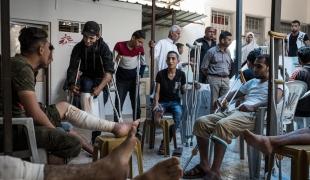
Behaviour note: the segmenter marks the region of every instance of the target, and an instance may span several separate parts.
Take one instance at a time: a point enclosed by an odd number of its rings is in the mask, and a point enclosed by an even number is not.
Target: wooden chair
[[[151,104],[150,97],[146,95],[146,118],[143,125],[142,136],[141,142],[142,152],[144,147],[144,143],[146,140],[146,135],[148,135],[149,148],[153,150],[155,142],[155,137],[156,125],[154,121],[153,113],[151,108]],[[170,140],[170,138],[169,140],[170,134],[169,130],[172,125],[174,125],[174,121],[171,115],[165,114],[161,120],[160,125],[163,130],[164,148],[164,152],[165,157],[170,155],[170,148],[169,144]],[[175,150],[177,148],[176,137],[176,133],[175,130],[173,136]]]
[[[97,137],[95,141],[94,147],[93,160],[94,161],[95,161],[108,155],[111,151],[122,143],[126,138],[126,137],[119,138],[115,138],[113,135],[105,134],[107,135],[102,135]],[[140,175],[143,173],[143,159],[142,155],[141,144],[139,140],[138,140],[134,150],[136,153],[137,160],[138,166],[138,171]],[[130,165],[130,176],[132,179],[133,175],[132,160],[131,158],[129,163]]]
[[[269,162],[273,162],[274,160],[275,154],[281,155],[283,156],[290,157],[291,159],[291,179],[294,180],[308,180],[309,178],[309,169],[310,149],[310,145],[288,145],[279,148],[275,150],[274,151],[270,157],[270,158]],[[272,163],[269,163],[268,167],[268,180],[271,177]]]

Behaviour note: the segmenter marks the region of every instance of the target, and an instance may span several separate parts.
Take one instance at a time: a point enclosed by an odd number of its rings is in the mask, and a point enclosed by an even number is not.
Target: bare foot
[[[112,151],[108,156],[93,163],[85,164],[74,165],[58,166],[45,166],[44,173],[46,180],[62,180],[91,179],[95,180],[98,179],[126,179],[128,174],[129,165],[129,161],[132,153],[137,142],[137,140],[135,136],[136,132],[136,127],[132,126],[131,130],[129,131],[127,139],[121,144]]]
[[[205,177],[204,175],[203,180],[221,180],[221,177],[220,172],[216,172],[211,170],[212,169],[208,169],[206,170],[205,171]]]
[[[153,167],[149,170],[143,174],[138,176],[133,179],[136,180],[159,180],[157,179],[164,180],[178,180],[182,177],[183,171],[182,173],[182,169],[180,166],[179,160],[175,157],[173,157],[171,158],[158,163]]]
[[[137,142],[137,138],[135,136],[137,130],[136,128],[136,124],[135,124],[131,126],[129,133],[127,131],[128,136],[124,142],[119,146],[116,148],[106,157],[100,162],[96,163],[98,164],[99,168],[97,166],[97,170],[102,170],[100,169],[106,168],[104,163],[104,166],[101,166],[102,161],[110,163],[109,164],[109,169],[111,170],[110,177],[112,176],[116,176],[111,179],[125,179],[128,177],[129,161],[135,146]],[[117,174],[115,171],[117,168]],[[104,172],[101,173],[104,174]]]
[[[47,163],[51,165],[61,165],[65,164],[65,159],[61,157],[50,154],[49,154],[47,158],[48,163],[47,161]]]
[[[127,136],[128,133],[133,126],[137,128],[139,124],[139,121],[137,120],[132,122],[116,123],[114,129],[113,128],[112,132],[116,137],[120,137]]]
[[[257,135],[254,134],[248,130],[243,131],[244,137],[247,143],[255,148],[268,155],[272,153],[273,149],[273,148],[270,141],[269,137],[265,136]]]

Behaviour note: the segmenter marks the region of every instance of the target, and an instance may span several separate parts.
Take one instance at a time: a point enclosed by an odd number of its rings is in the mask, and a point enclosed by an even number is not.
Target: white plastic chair
[[[21,125],[25,127],[26,127],[27,134],[27,138],[29,150],[15,151],[12,154],[12,156],[23,158],[31,157],[32,162],[36,163],[40,163],[41,162],[39,157],[37,145],[35,135],[33,120],[33,119],[28,117],[26,118],[12,118],[12,125]],[[0,117],[0,124],[3,124],[3,119],[4,118]]]

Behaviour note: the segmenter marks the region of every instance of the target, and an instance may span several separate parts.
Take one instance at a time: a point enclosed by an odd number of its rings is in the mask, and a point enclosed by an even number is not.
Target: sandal
[[[172,156],[181,157],[182,156],[183,148],[181,147],[176,148],[178,149],[174,149]]]
[[[192,179],[203,178],[205,176],[205,172],[204,171],[198,163],[195,167],[189,170],[184,172],[183,175],[183,179]]]
[[[163,146],[163,141],[162,141],[159,148],[157,152],[158,155],[165,155],[164,144]]]

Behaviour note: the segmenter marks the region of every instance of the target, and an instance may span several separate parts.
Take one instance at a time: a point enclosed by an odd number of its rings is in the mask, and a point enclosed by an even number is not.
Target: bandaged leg
[[[39,180],[43,180],[44,178],[44,164],[35,164],[21,160],[21,159],[8,156],[0,156],[0,179],[24,179]]]
[[[101,119],[90,114],[75,107],[76,106],[69,105],[69,106],[66,113],[65,114],[65,119],[67,120],[74,125],[78,127],[92,130],[96,130],[100,131],[111,132],[114,128],[116,123],[114,122],[103,119]]]

